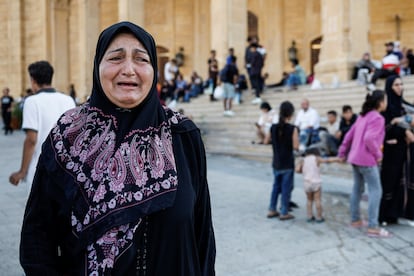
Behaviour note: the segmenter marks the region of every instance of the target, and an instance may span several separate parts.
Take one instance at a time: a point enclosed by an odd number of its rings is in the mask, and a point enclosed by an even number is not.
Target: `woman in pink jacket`
[[[378,164],[382,159],[382,148],[385,132],[385,124],[383,116],[379,113],[386,109],[387,101],[384,91],[376,90],[367,94],[365,102],[363,104],[361,113],[357,120],[345,137],[338,154],[339,158],[343,161],[346,159],[353,167],[354,184],[351,196],[350,208],[351,216],[351,226],[358,227],[364,226],[360,216],[360,204],[361,196],[364,190],[365,181],[368,187],[368,226],[367,235],[375,237],[389,237],[390,233],[384,229],[378,227],[378,220],[379,208],[382,192]]]

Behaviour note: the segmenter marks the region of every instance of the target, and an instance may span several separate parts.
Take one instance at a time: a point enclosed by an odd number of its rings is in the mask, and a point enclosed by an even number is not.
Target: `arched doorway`
[[[164,68],[165,64],[169,61],[169,55],[168,57],[169,50],[166,48],[162,46],[157,46],[156,51],[157,49],[157,53],[158,61],[157,59],[158,73],[158,77],[159,83],[163,83],[164,81]]]
[[[247,21],[248,25],[247,27],[248,33],[248,37],[257,36],[258,36],[258,18],[253,12],[249,11],[247,13]]]
[[[320,36],[311,41],[310,48],[311,53],[310,54],[310,62],[311,62],[310,66],[311,70],[311,74],[314,74],[314,68],[317,63],[318,63],[319,59],[320,50],[321,48],[322,36]]]

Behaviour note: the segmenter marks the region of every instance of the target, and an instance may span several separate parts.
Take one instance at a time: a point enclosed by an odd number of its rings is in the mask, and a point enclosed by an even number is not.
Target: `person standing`
[[[279,217],[280,220],[289,220],[295,217],[289,213],[288,213],[291,194],[293,188],[294,166],[294,158],[293,151],[298,149],[299,143],[298,136],[298,132],[295,126],[289,123],[294,113],[294,107],[292,103],[287,101],[281,103],[279,111],[279,122],[271,126],[271,139],[273,151],[273,162],[272,162],[274,177],[274,181],[270,200],[269,211],[267,216],[268,218]],[[279,194],[281,194],[281,214],[276,210]]]
[[[5,135],[7,135],[9,132],[13,134],[13,130],[11,126],[12,110],[12,106],[14,99],[9,95],[10,91],[8,87],[3,88],[3,95],[1,98],[1,103],[2,119],[3,117]]]
[[[236,64],[236,57],[232,55],[231,59],[231,63],[230,64],[226,64],[225,66],[220,73],[220,80],[223,84],[223,99],[224,111],[223,115],[225,116],[229,116],[231,117],[235,115],[233,111],[232,110],[232,103],[233,99],[235,96],[235,85],[237,81],[238,77],[238,70]]]
[[[255,90],[255,99],[252,100],[252,104],[259,104],[262,102],[261,97],[260,98],[263,89],[262,70],[262,69],[264,65],[264,59],[262,55],[258,51],[258,44],[254,43],[250,46],[249,64],[250,64],[249,72],[250,80],[252,86]]]
[[[218,81],[219,69],[218,62],[216,58],[216,51],[211,49],[210,53],[210,57],[207,62],[208,66],[208,84],[211,88],[212,93],[210,95],[210,101],[217,101],[214,97],[214,91],[217,86]]]
[[[152,36],[143,29],[130,22],[121,22],[110,26],[101,33],[98,40],[94,59],[92,92],[89,101],[64,114],[53,129],[45,142],[39,161],[33,186],[27,205],[23,222],[20,246],[20,262],[27,275],[124,275],[215,276],[215,244],[207,179],[206,156],[199,129],[190,119],[161,105],[157,93],[157,64],[156,45]]]
[[[35,172],[37,162],[42,149],[42,144],[48,135],[53,126],[61,115],[67,110],[75,107],[75,102],[71,97],[62,93],[56,91],[51,85],[54,71],[52,66],[46,61],[39,61],[29,65],[28,69],[30,77],[32,89],[35,95],[28,97],[25,101],[23,111],[23,118],[22,129],[25,131],[26,135],[23,147],[23,154],[20,169],[16,172],[12,173],[9,178],[10,183],[17,186],[21,180],[25,179],[28,186],[28,192],[30,192],[31,187]]]
[[[363,104],[361,113],[357,120],[345,137],[341,145],[338,156],[342,162],[346,160],[352,165],[353,170],[354,184],[352,189],[350,205],[351,221],[351,226],[358,228],[364,225],[360,212],[360,203],[365,184],[366,183],[368,187],[368,224],[367,235],[374,237],[390,237],[390,233],[384,229],[379,227],[378,218],[380,204],[382,193],[381,183],[378,164],[382,161],[382,148],[385,132],[385,121],[380,112],[386,111],[387,101],[384,91],[376,90],[367,94],[365,102]]]
[[[380,209],[379,218],[380,223],[385,225],[398,223],[398,218],[403,218],[414,221],[414,163],[412,159],[414,158],[414,143],[410,143],[406,137],[414,135],[410,130],[393,123],[394,119],[403,116],[412,123],[412,117],[403,115],[407,115],[403,105],[409,105],[403,98],[404,87],[402,80],[399,76],[391,76],[386,81],[385,88],[388,98],[388,105],[386,110],[383,114],[385,119],[386,127],[386,132],[383,153],[384,151],[384,157],[382,162],[381,177],[383,192]]]

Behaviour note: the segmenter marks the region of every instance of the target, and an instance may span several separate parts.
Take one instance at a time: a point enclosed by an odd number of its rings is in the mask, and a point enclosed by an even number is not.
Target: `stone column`
[[[76,46],[77,48],[77,63],[72,63],[72,66],[76,67],[75,73],[80,87],[75,87],[79,96],[82,100],[91,93],[92,81],[93,62],[95,53],[95,48],[100,31],[100,10],[98,1],[78,1],[78,16],[77,21],[78,31],[75,38],[78,42]]]
[[[50,29],[51,45],[51,63],[54,68],[53,86],[60,91],[68,93],[69,79],[69,69],[70,65],[69,60],[69,4],[65,1],[58,1],[54,0],[51,4],[50,11],[49,9],[50,14],[51,24],[49,25]]]
[[[355,62],[360,59],[363,53],[369,50],[368,38],[369,24],[368,14],[369,0],[321,0],[322,32],[323,37],[320,57],[319,62],[315,67],[316,78],[323,83],[329,83],[339,81],[345,81],[350,79]]]
[[[21,11],[22,5],[21,1],[8,0],[3,2],[0,9],[0,16],[1,20],[0,29],[3,38],[3,42],[0,46],[0,57],[1,61],[0,72],[0,84],[1,82],[0,92],[6,86],[10,88],[11,95],[16,98],[19,97],[25,86],[25,80],[24,76],[28,73],[25,70],[26,68],[23,57],[22,44],[23,37],[22,30],[22,15]]]
[[[145,21],[145,0],[118,0],[118,5],[119,21],[130,21],[140,26],[144,27]]]
[[[247,34],[247,0],[211,0],[211,4],[210,9],[211,13],[210,17],[211,35],[211,49],[216,49],[220,70],[225,64],[225,60],[228,52],[228,48],[233,47],[238,58],[237,64],[241,68],[244,64],[243,60]]]

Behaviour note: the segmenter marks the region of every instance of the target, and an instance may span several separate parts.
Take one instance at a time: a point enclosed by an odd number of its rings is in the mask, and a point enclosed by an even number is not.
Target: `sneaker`
[[[254,104],[261,104],[262,102],[261,98],[260,97],[256,97],[254,100],[253,99],[251,103]]]
[[[232,110],[228,110],[227,112],[227,116],[233,117],[235,114]]]
[[[223,113],[223,116],[226,116],[224,117],[229,116],[228,111],[229,110],[225,110]]]

